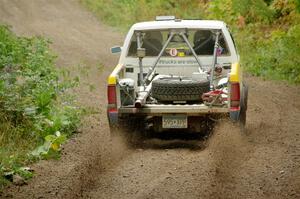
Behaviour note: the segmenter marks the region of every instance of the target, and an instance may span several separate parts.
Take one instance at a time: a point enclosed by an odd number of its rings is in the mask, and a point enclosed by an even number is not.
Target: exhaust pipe
[[[145,90],[139,92],[138,95],[137,100],[135,102],[135,108],[140,108],[145,105],[147,97],[149,96],[152,86],[152,81],[145,89]]]
[[[143,86],[140,88],[145,90],[141,90],[138,94],[138,96],[136,100],[134,106],[135,104],[135,108],[139,108],[143,107],[146,103],[146,100],[149,95],[152,88],[152,81],[159,79],[159,78],[168,77],[168,75],[158,75],[153,78],[153,79],[145,89],[144,88]]]
[[[135,104],[135,108],[141,108],[143,105],[142,100],[138,99],[139,100],[136,100]]]

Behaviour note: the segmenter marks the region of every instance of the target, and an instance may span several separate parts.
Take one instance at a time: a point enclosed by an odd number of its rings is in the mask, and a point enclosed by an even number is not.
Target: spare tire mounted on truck
[[[152,97],[153,97],[159,101],[199,101],[203,100],[201,98],[202,94],[208,92],[210,88],[210,84],[208,80],[207,79],[199,80],[194,80],[190,78],[184,77],[167,77],[159,79],[153,81],[152,84]]]

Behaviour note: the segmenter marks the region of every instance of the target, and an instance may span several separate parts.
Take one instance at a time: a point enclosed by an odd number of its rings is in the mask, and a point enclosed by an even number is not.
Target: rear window
[[[201,29],[196,30],[189,30],[185,33],[189,41],[197,55],[201,55],[206,56],[213,55],[215,40],[215,35],[209,30]],[[146,56],[158,56],[164,45],[170,35],[170,30],[152,30],[150,31],[142,31],[143,38],[142,41],[142,47],[146,49]],[[192,53],[188,46],[181,36],[176,34],[168,45],[166,49],[162,56],[174,56],[172,57],[180,56],[178,57],[192,56]],[[219,38],[219,42],[218,55],[225,56],[229,56],[230,54],[227,43],[222,33]],[[132,37],[127,55],[127,56],[136,57],[137,49],[137,39],[135,33]]]

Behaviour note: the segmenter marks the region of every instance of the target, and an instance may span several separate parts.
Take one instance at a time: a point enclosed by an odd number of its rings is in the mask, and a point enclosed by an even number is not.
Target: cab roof
[[[161,29],[179,29],[183,28],[194,29],[200,29],[198,28],[205,29],[219,29],[226,28],[226,24],[222,21],[216,20],[179,20],[174,20],[154,21],[143,22],[137,23],[132,26],[131,29],[136,30],[142,30]]]

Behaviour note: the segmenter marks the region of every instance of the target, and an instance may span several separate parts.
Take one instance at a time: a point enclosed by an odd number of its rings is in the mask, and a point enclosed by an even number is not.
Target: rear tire
[[[245,84],[243,84],[243,89],[242,93],[243,92],[241,96],[240,109],[239,119],[239,123],[241,127],[241,129],[244,133],[246,124],[246,119],[247,113],[246,115],[247,110],[248,98],[248,86]]]
[[[139,142],[144,135],[144,128],[145,124],[144,117],[137,117],[130,115],[118,119],[118,125],[112,126],[110,126],[110,134],[112,139],[114,139],[117,137],[121,137],[125,140],[127,144],[134,147],[135,146],[139,144]]]

